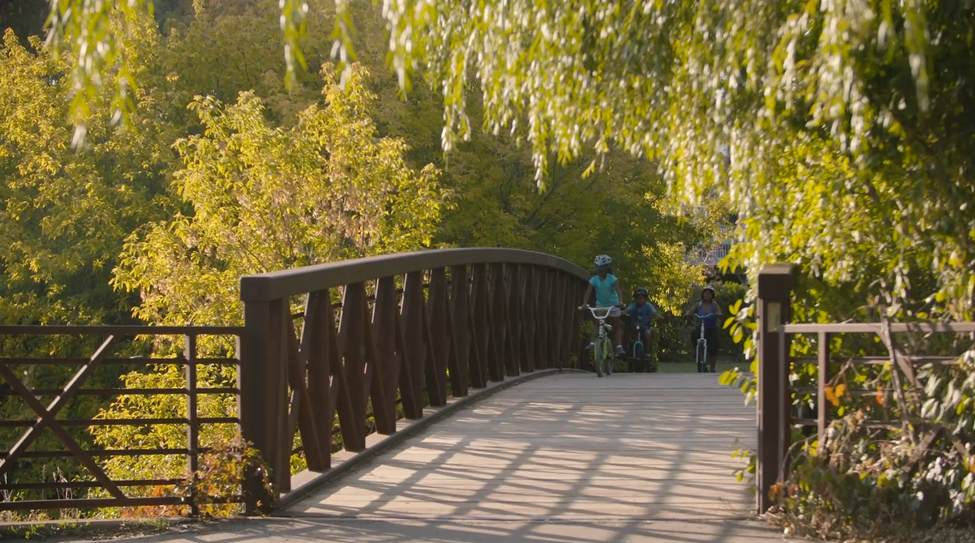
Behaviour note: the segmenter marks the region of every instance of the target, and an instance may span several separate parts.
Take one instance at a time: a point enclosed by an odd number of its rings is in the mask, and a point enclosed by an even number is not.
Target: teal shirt
[[[617,282],[617,278],[611,274],[607,274],[606,279],[602,281],[597,274],[591,278],[590,283],[594,288],[596,296],[597,306],[602,307],[610,307],[619,304],[619,297],[616,291],[615,286]]]

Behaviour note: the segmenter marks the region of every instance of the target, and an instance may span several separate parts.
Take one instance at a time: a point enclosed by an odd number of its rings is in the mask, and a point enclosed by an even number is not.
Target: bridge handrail
[[[398,407],[407,419],[422,419],[424,406],[445,406],[449,396],[466,397],[469,389],[481,389],[524,372],[567,367],[572,351],[581,353],[580,314],[573,310],[587,288],[591,273],[562,258],[533,251],[498,248],[458,248],[385,255],[273,272],[240,278],[245,330],[240,347],[241,428],[246,440],[259,449],[270,468],[273,493],[255,482],[245,491],[251,511],[258,502],[266,507],[304,491],[291,485],[290,463],[295,433],[299,431],[309,473],[327,473],[331,468],[333,421],[338,418],[343,448],[350,453],[366,449],[366,436],[372,429],[385,436],[395,432]],[[303,297],[300,311],[295,297]]]
[[[564,259],[543,253],[525,250],[500,248],[453,248],[391,254],[289,269],[242,277],[240,300],[245,301],[267,301],[345,285],[386,276],[402,275],[412,272],[463,265],[488,264],[514,264],[539,266],[561,271],[587,281],[592,276],[587,270]]]

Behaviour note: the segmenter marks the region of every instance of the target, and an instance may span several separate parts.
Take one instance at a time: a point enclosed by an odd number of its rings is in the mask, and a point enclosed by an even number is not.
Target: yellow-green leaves
[[[234,105],[226,105],[213,98],[199,97],[189,106],[203,124],[204,134],[178,140],[174,146],[184,166],[175,173],[174,187],[189,210],[165,222],[155,223],[129,240],[115,278],[118,287],[142,290],[142,302],[136,314],[149,322],[211,324],[239,322],[242,314],[237,292],[238,279],[244,275],[382,253],[408,251],[428,247],[443,212],[450,204],[449,195],[438,182],[439,171],[430,166],[416,172],[405,161],[406,144],[401,140],[377,137],[374,121],[368,115],[374,98],[364,85],[365,69],[353,65],[346,87],[340,88],[330,67],[326,68],[322,103],[299,112],[295,126],[275,128],[264,119],[264,104],[253,92],[242,92]]]

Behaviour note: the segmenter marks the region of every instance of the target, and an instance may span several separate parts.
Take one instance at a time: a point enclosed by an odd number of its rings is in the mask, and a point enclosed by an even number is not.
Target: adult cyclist
[[[685,316],[695,315],[704,319],[704,337],[707,342],[709,372],[715,372],[718,349],[718,317],[723,315],[721,308],[714,300],[716,290],[709,285],[702,290],[701,299],[685,312]],[[696,322],[692,334],[692,346],[696,344],[701,334],[701,328]]]

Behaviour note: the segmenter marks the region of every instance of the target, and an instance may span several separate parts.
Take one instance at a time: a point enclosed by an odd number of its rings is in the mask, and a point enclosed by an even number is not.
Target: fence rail
[[[37,418],[0,420],[0,428],[27,428],[11,444],[0,447],[0,510],[31,510],[106,507],[186,506],[195,511],[192,495],[147,496],[162,486],[171,490],[189,480],[198,468],[199,455],[207,451],[199,446],[199,427],[204,424],[239,424],[238,417],[200,417],[197,407],[198,396],[210,394],[238,394],[237,387],[197,388],[196,373],[198,366],[206,364],[237,365],[236,359],[198,358],[196,344],[199,336],[238,336],[244,331],[241,327],[144,326],[0,326],[0,336],[25,338],[56,335],[99,336],[104,338],[90,358],[0,358],[0,398],[21,400]],[[86,396],[116,398],[122,395],[131,396],[180,395],[186,398],[186,416],[169,418],[65,419],[57,417],[73,400]],[[186,426],[186,447],[122,449],[86,448],[67,428],[102,426],[109,427],[158,425],[162,424]],[[183,366],[186,385],[182,388],[146,389],[120,388],[84,388],[100,367],[112,365],[142,370],[148,367],[169,364]],[[140,456],[185,456],[188,470],[184,479],[113,480],[97,459]],[[54,482],[7,480],[26,459],[72,458],[84,467],[92,479]],[[111,358],[124,339],[136,336],[159,336],[164,335],[183,336],[183,352],[176,358],[133,357],[129,358]],[[34,388],[19,377],[17,369],[34,366],[80,366],[61,388]],[[110,498],[57,499],[21,499],[17,493],[25,491],[102,489]],[[29,450],[45,430],[51,431],[64,449]],[[46,397],[54,397],[46,406],[40,400]],[[241,500],[241,496],[227,496],[225,500]],[[136,489],[126,493],[122,488]]]
[[[918,356],[904,353],[884,339],[897,334],[975,333],[975,322],[886,323],[791,323],[791,294],[795,284],[795,269],[791,266],[778,265],[765,267],[759,275],[758,289],[759,345],[758,426],[757,507],[759,513],[764,513],[773,505],[769,492],[774,482],[781,481],[788,466],[787,452],[791,446],[792,426],[816,427],[818,442],[823,445],[830,420],[830,401],[827,395],[833,377],[832,368],[837,365],[855,367],[881,366],[895,362],[909,377],[916,375],[916,368],[923,365],[950,366],[961,364],[960,356]],[[830,351],[831,340],[838,335],[865,335],[877,335],[888,351],[888,356],[866,356],[842,357]],[[789,377],[797,365],[816,367],[816,387],[794,387]],[[817,352],[815,357],[794,357],[790,355],[793,336],[810,335]],[[813,395],[816,414],[815,418],[793,416],[794,398]],[[901,427],[900,423],[864,419],[863,426],[878,428]],[[852,389],[843,393],[860,397],[879,394],[877,390]]]

